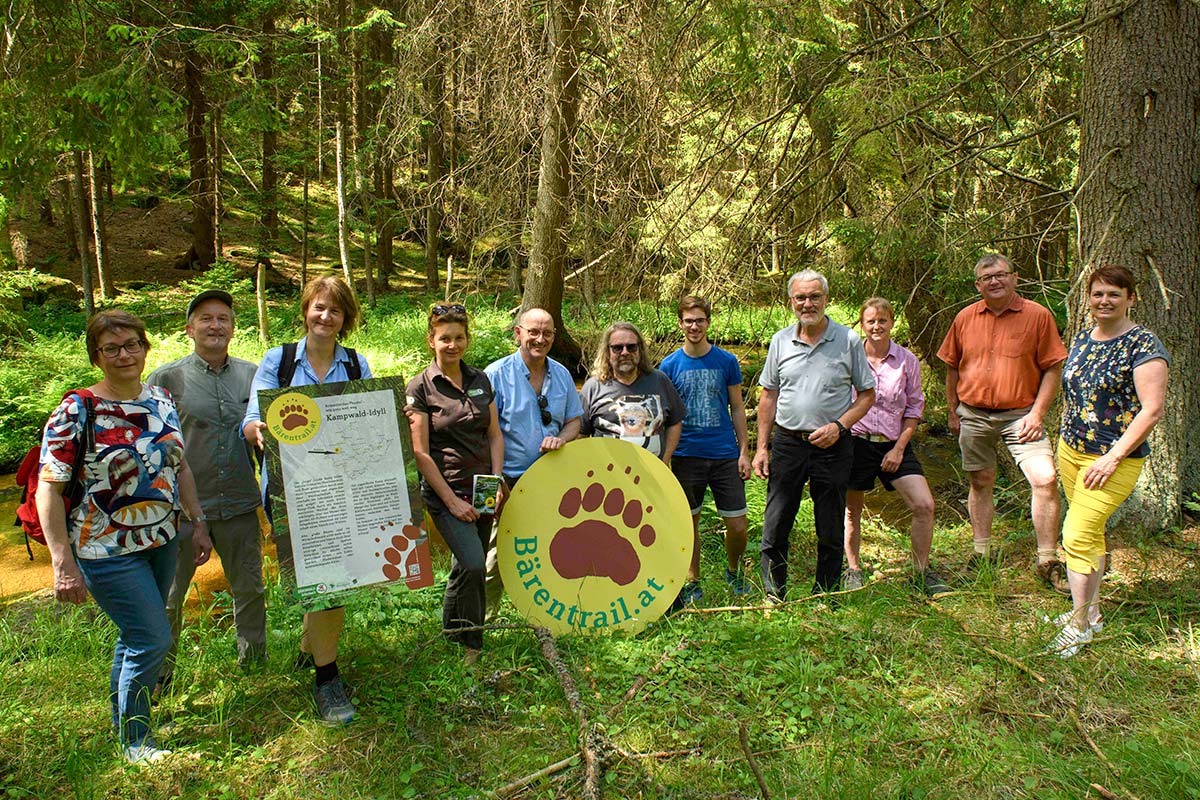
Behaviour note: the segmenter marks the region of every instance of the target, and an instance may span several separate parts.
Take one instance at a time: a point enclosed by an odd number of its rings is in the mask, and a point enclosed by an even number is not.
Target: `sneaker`
[[[843,575],[842,586],[843,590],[857,590],[864,588],[864,576],[862,570],[856,569],[847,569]]]
[[[123,745],[122,754],[127,763],[137,766],[145,766],[155,764],[171,755],[172,751],[159,748],[153,738],[148,737],[138,744]]]
[[[726,568],[725,571],[725,580],[734,595],[747,595],[750,591],[750,587],[744,576],[740,571],[736,573]]]
[[[1070,588],[1065,565],[1056,559],[1036,564],[1035,571],[1037,576],[1053,590],[1060,594],[1070,596]]]
[[[917,586],[925,595],[931,599],[937,599],[942,596],[951,593],[953,590],[937,572],[932,569],[926,569],[925,571],[914,576],[914,582]]]
[[[315,686],[313,690],[319,717],[325,722],[331,724],[347,724],[354,719],[356,710],[347,695],[339,676],[328,682]]]
[[[696,604],[703,596],[703,590],[697,581],[688,581],[684,585],[666,613],[667,616],[677,613],[689,605]]]
[[[1057,636],[1046,648],[1046,652],[1057,656],[1061,659],[1073,658],[1078,652],[1081,646],[1092,641],[1093,632],[1090,627],[1081,631],[1072,624],[1068,624],[1061,628]]]
[[[1064,627],[1070,622],[1073,615],[1073,611],[1066,611],[1059,615],[1052,618],[1045,614],[1041,615],[1042,621],[1053,625],[1060,628]],[[1089,621],[1089,629],[1093,635],[1102,633],[1104,626],[1104,622],[1102,618],[1098,618],[1095,622]]]

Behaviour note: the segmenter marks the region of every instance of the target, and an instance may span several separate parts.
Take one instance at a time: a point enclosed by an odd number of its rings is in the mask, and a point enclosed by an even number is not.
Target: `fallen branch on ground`
[[[673,655],[688,648],[691,643],[685,637],[673,648],[664,652],[656,664],[644,674],[637,677],[623,696],[609,711],[607,716],[611,718],[621,711],[626,703],[634,698],[652,676],[659,672]]]
[[[748,734],[745,723],[739,723],[739,743],[746,759],[756,779],[763,800],[770,800],[770,795],[763,776],[756,759],[749,745]]]

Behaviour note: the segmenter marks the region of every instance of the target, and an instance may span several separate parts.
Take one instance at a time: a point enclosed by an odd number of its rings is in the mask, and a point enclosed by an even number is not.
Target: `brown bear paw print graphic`
[[[418,564],[418,553],[414,544],[421,538],[422,532],[420,528],[414,525],[403,525],[400,533],[389,537],[390,546],[383,548],[382,557],[387,563],[382,564],[382,572],[389,581],[397,581],[408,574],[411,567]],[[382,532],[386,535],[387,529],[395,526],[394,521],[380,526]],[[382,544],[382,538],[375,538],[376,543]],[[380,557],[380,553],[376,553],[376,558]]]
[[[295,404],[290,404],[282,407],[281,414],[282,420],[280,424],[285,431],[291,431],[304,426],[310,422],[309,412],[303,405]]]
[[[596,516],[559,529],[551,541],[549,555],[555,570],[562,578],[607,577],[620,586],[626,586],[636,579],[641,569],[641,562],[633,543],[618,530],[618,524],[631,533],[636,532],[637,539],[643,548],[651,547],[656,541],[656,532],[650,524],[642,524],[645,515],[653,511],[653,507],[645,506],[636,498],[626,499],[624,492],[616,487],[607,490],[596,480],[582,490],[577,487],[569,488],[560,499],[558,513],[565,520],[573,520],[582,513]],[[587,477],[594,477],[594,471],[588,471]]]

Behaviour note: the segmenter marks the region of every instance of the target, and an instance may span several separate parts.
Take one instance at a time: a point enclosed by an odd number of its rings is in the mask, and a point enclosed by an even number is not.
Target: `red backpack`
[[[46,544],[45,534],[39,518],[36,503],[41,448],[40,444],[31,447],[22,461],[15,477],[16,484],[23,488],[14,523],[23,529],[29,559],[33,561],[33,553],[28,541],[32,538],[42,544]],[[64,394],[64,400],[73,395],[80,397],[84,409],[80,440],[76,442],[75,454],[70,477],[62,496],[67,518],[82,499],[83,493],[82,471],[86,454],[92,449],[95,439],[93,418],[95,414],[94,395],[89,389],[78,389]]]

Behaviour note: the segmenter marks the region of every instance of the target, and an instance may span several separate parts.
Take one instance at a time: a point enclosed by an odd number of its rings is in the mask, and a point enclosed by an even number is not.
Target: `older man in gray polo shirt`
[[[758,440],[753,465],[756,475],[769,481],[761,545],[762,578],[769,603],[782,601],[786,592],[789,539],[806,480],[813,500],[815,526],[818,541],[815,592],[836,590],[841,582],[843,556],[845,500],[854,453],[849,430],[873,405],[875,381],[858,334],[824,315],[830,298],[826,277],[810,269],[793,274],[788,283],[789,303],[799,322],[774,334],[759,382],[762,389],[757,416]]]
[[[228,347],[235,327],[232,295],[220,290],[206,290],[195,297],[188,306],[186,332],[194,342],[194,353],[160,367],[149,376],[146,382],[168,388],[175,400],[182,426],[186,457],[195,477],[203,513],[233,596],[239,665],[259,660],[266,656],[266,621],[262,567],[261,532],[258,510],[261,498],[249,447],[239,433],[257,366],[252,362],[228,356]],[[174,640],[160,683],[165,687],[171,680],[184,603],[195,570],[190,560],[181,558],[166,605]],[[180,543],[185,547],[193,532],[189,522],[181,524]]]

